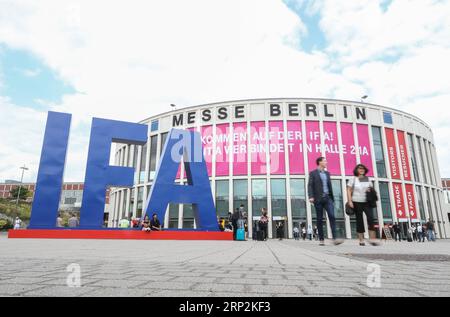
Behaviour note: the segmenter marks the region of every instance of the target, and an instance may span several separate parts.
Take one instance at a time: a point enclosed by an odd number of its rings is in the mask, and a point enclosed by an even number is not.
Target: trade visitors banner
[[[287,121],[287,131],[288,147],[289,169],[291,175],[302,175],[305,173],[304,166],[303,141],[302,125],[300,121]]]
[[[285,166],[285,155],[284,134],[284,130],[283,121],[270,121],[269,124],[269,151],[270,175],[282,175],[286,173]]]
[[[402,185],[401,183],[393,183],[393,194],[395,205],[397,218],[398,220],[403,219],[407,219],[407,217],[405,207]]]
[[[239,123],[233,123],[233,150],[232,148],[233,155],[233,175],[247,175],[248,168],[247,167],[248,159],[247,152],[247,142],[248,138],[247,127],[247,122],[241,122]]]
[[[340,152],[338,139],[337,128],[337,122],[324,122],[323,124],[324,154],[327,159],[328,163],[328,170],[331,175],[341,175],[340,162],[340,157],[339,152]]]
[[[369,173],[366,175],[370,177],[374,176],[373,169],[371,150],[369,134],[368,127],[368,125],[362,124],[357,124],[358,147],[357,151],[359,151],[360,160],[361,164],[363,164],[369,169]]]
[[[397,133],[399,146],[400,162],[402,167],[403,177],[404,180],[411,181],[411,173],[408,154],[407,149],[405,137],[405,133],[406,132],[397,130]]]
[[[341,133],[342,145],[343,157],[344,161],[345,175],[349,176],[353,176],[353,171],[357,163],[355,146],[355,142],[353,128],[353,123],[341,123]]]
[[[229,176],[229,172],[230,142],[230,137],[231,133],[230,129],[229,124],[220,124],[216,126],[216,135],[215,139],[216,143],[215,149],[216,165],[216,176]]]
[[[398,164],[396,145],[394,133],[394,130],[390,128],[385,128],[386,141],[387,145],[387,155],[390,167],[391,173],[391,178],[394,179],[400,179],[399,162]]]
[[[411,220],[415,220],[418,219],[417,212],[415,197],[414,188],[412,184],[405,184],[405,190],[407,199],[407,203],[409,214],[409,216]]]

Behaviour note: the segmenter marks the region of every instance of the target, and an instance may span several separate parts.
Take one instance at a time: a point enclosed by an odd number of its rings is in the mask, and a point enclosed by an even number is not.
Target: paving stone
[[[50,286],[42,288],[29,291],[21,294],[25,296],[52,297],[74,297],[82,295],[94,290],[96,288],[88,287],[77,287],[57,286]]]

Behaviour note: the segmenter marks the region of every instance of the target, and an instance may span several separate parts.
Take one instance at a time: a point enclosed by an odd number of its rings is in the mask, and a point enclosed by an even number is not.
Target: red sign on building
[[[389,128],[386,128],[385,130],[387,146],[387,154],[391,172],[391,178],[394,179],[400,179],[400,174],[399,163],[397,158],[397,154],[396,145],[394,134],[394,130]]]
[[[403,176],[404,180],[410,181],[411,179],[411,173],[409,161],[409,156],[408,156],[406,143],[405,136],[405,132],[401,131],[397,131],[398,140],[399,146],[400,159],[402,168]]]
[[[407,199],[407,203],[410,219],[418,219],[417,214],[417,209],[416,205],[415,198],[414,188],[412,184],[406,184],[405,186],[405,190]]]
[[[393,183],[393,194],[395,205],[396,212],[397,216],[397,219],[407,219],[407,217],[405,207],[402,185],[401,183]]]

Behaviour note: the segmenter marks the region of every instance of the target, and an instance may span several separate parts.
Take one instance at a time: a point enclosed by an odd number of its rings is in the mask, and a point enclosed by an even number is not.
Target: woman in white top
[[[355,177],[350,179],[347,185],[347,198],[349,206],[354,210],[356,218],[356,229],[360,243],[360,246],[364,246],[364,236],[365,230],[363,218],[363,213],[367,214],[366,215],[368,226],[370,241],[369,241],[371,245],[377,245],[379,244],[376,238],[376,234],[374,226],[373,211],[367,200],[367,192],[373,189],[372,183],[366,175],[368,171],[367,167],[362,164],[358,164],[354,170]]]

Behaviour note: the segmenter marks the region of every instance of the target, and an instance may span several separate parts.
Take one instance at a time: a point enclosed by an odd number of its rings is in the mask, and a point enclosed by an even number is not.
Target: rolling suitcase
[[[239,241],[245,241],[245,230],[243,228],[239,228],[238,230],[237,228],[236,236],[236,240]]]

